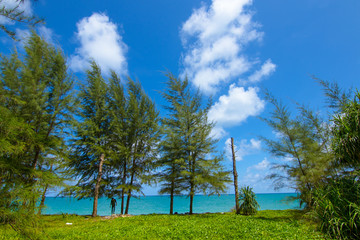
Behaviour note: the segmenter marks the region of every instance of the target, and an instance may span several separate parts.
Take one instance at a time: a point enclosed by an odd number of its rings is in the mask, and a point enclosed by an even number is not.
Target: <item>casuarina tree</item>
[[[165,164],[166,175],[161,176],[163,183],[163,191],[172,194],[180,192],[186,192],[190,199],[189,213],[193,214],[193,202],[195,194],[199,192],[210,194],[218,194],[222,192],[226,189],[226,183],[230,181],[228,172],[224,170],[221,157],[216,155],[215,147],[216,141],[211,136],[211,131],[214,125],[209,121],[207,116],[210,106],[210,101],[204,108],[202,97],[198,90],[192,89],[187,79],[183,80],[175,77],[170,73],[167,74],[168,79],[166,91],[161,94],[168,103],[165,107],[169,114],[163,120],[163,125],[165,130],[164,139],[161,145],[162,151],[162,158]]]

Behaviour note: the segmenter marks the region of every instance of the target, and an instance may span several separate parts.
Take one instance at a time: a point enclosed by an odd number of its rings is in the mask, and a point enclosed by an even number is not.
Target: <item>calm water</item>
[[[47,197],[45,202],[46,206],[43,213],[46,214],[58,214],[65,213],[83,215],[91,215],[93,203],[92,199],[86,199],[78,200],[68,197],[61,198]],[[129,214],[135,215],[156,213],[159,214],[168,214],[169,212],[170,196],[146,196],[138,199],[132,198],[130,202]],[[214,212],[229,212],[235,205],[234,194],[225,194],[227,195],[215,196],[210,196],[198,195],[194,197],[193,210],[194,213]],[[272,193],[270,194],[256,194],[258,203],[260,204],[261,210],[273,210],[298,209],[299,205],[299,201],[293,201],[289,202],[285,201],[286,197],[297,195],[294,193]],[[176,196],[174,200],[174,212],[184,213],[189,211],[189,198],[182,196]],[[100,198],[98,204],[98,214],[103,216],[111,214],[110,199],[106,198]],[[120,206],[121,200],[117,199],[116,213],[120,213]]]

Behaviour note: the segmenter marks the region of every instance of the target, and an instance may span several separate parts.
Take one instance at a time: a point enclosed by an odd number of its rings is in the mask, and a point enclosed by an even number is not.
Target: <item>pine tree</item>
[[[127,86],[128,88],[128,102],[126,114],[127,114],[127,125],[128,129],[127,133],[126,146],[130,153],[128,158],[130,166],[128,166],[129,181],[127,187],[128,187],[125,214],[127,214],[129,209],[130,200],[134,191],[137,192],[141,192],[142,183],[150,183],[152,176],[152,171],[155,166],[154,161],[156,158],[157,152],[156,150],[159,139],[158,111],[156,110],[155,105],[145,93],[139,83],[134,81],[129,78]]]
[[[33,31],[25,46],[25,53],[22,57],[16,52],[9,57],[1,57],[1,93],[0,101],[1,105],[0,118],[4,120],[0,127],[3,134],[0,141],[4,144],[0,154],[0,170],[3,175],[0,182],[1,195],[2,201],[1,208],[5,208],[3,218],[8,218],[10,222],[19,213],[26,211],[29,217],[34,214],[37,202],[42,193],[44,199],[47,188],[61,185],[63,180],[58,171],[51,171],[50,163],[56,168],[61,167],[61,162],[64,157],[62,153],[65,145],[64,132],[71,118],[72,104],[73,100],[71,96],[73,82],[67,71],[66,61],[61,51],[56,49],[48,44]]]
[[[167,74],[168,80],[166,92],[163,92],[163,96],[169,105],[165,107],[168,111],[168,117],[163,119],[163,124],[165,128],[172,129],[165,132],[164,141],[173,142],[177,142],[177,145],[168,146],[164,143],[161,147],[165,150],[164,157],[175,152],[174,156],[168,159],[167,167],[169,171],[168,177],[161,177],[165,181],[164,190],[169,192],[182,191],[183,186],[188,192],[187,194],[190,198],[190,214],[193,214],[193,200],[196,193],[201,192],[211,194],[218,194],[224,191],[226,187],[225,183],[229,182],[229,172],[223,171],[222,161],[222,157],[213,156],[216,140],[211,139],[210,134],[214,123],[209,123],[207,116],[210,106],[209,102],[205,108],[202,107],[202,98],[199,92],[191,91],[187,78],[183,81],[174,77],[171,73]],[[174,175],[173,173],[176,168],[181,169],[181,176]],[[170,189],[165,187],[170,185]]]
[[[292,117],[288,109],[269,94],[266,95],[267,99],[274,107],[271,117],[263,120],[277,133],[277,139],[262,138],[268,147],[269,152],[273,154],[275,157],[286,158],[287,161],[273,165],[274,173],[267,177],[274,180],[275,189],[279,189],[285,187],[293,188],[299,192],[301,203],[305,203],[307,207],[311,207],[313,203],[312,191],[319,185],[324,177],[330,175],[331,167],[333,160],[333,154],[329,148],[330,138],[330,134],[328,124],[312,111],[302,106],[298,106],[299,112],[298,117]]]
[[[128,175],[129,158],[131,149],[127,147],[126,141],[127,139],[128,124],[126,112],[127,110],[127,99],[125,93],[124,87],[120,79],[115,72],[112,72],[109,84],[109,90],[110,98],[109,107],[111,119],[110,132],[111,130],[111,147],[112,151],[111,158],[111,171],[108,177],[107,197],[119,196],[121,199],[121,214],[125,213],[124,212],[125,194],[128,190],[126,182]]]
[[[101,75],[101,71],[98,65],[93,61],[91,64],[91,69],[87,71],[87,85],[82,87],[78,96],[80,100],[79,121],[74,122],[75,132],[75,138],[73,141],[73,152],[70,163],[70,167],[74,169],[74,175],[79,178],[77,185],[76,197],[85,198],[94,197],[92,217],[97,216],[97,208],[98,198],[104,194],[104,185],[102,179],[103,174],[106,174],[109,165],[107,160],[110,149],[110,118],[108,108],[108,88],[104,80]]]

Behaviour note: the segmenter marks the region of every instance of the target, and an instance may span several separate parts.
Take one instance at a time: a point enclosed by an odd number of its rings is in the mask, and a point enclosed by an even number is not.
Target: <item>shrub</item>
[[[257,211],[260,207],[256,199],[255,193],[253,191],[249,186],[245,186],[247,187],[242,187],[240,191],[239,198],[240,208],[240,212],[245,215],[253,215],[257,213]]]
[[[334,180],[329,180],[327,184],[322,187],[317,189],[314,193],[315,200],[313,212],[318,220],[320,221],[320,230],[334,238],[341,239],[358,239],[360,228],[360,207],[359,203],[360,195],[360,186],[358,178],[353,176],[348,177],[344,177]]]

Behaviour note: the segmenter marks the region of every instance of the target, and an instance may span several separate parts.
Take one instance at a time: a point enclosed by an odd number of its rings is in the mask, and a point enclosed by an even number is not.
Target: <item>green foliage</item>
[[[157,163],[163,168],[159,178],[162,183],[162,187],[160,193],[178,194],[186,190],[190,200],[190,215],[192,212],[192,204],[195,193],[200,192],[211,194],[218,194],[225,191],[226,187],[225,183],[229,182],[229,172],[224,171],[221,157],[214,156],[214,151],[217,140],[212,139],[210,136],[214,124],[208,121],[207,115],[211,105],[209,101],[206,107],[203,107],[201,94],[191,88],[187,79],[183,80],[179,79],[169,73],[166,75],[168,79],[166,91],[162,92],[162,96],[169,104],[165,106],[168,116],[162,119],[163,133],[164,138],[160,144],[160,148],[162,151],[161,161]],[[172,206],[170,206],[170,213],[172,210]]]
[[[320,81],[329,99],[330,107],[335,108],[335,113],[332,119],[333,123],[332,128],[332,136],[331,147],[335,156],[335,161],[333,165],[334,173],[322,181],[324,182],[314,191],[315,201],[313,212],[321,224],[321,230],[331,236],[340,239],[357,239],[360,231],[360,208],[359,204],[360,194],[359,174],[360,140],[360,113],[360,96],[359,91],[345,93],[339,88],[337,84],[331,84],[324,81]],[[354,94],[353,98],[349,97]]]
[[[288,109],[269,94],[265,97],[273,105],[274,109],[269,118],[263,119],[277,134],[277,138],[273,139],[261,138],[266,144],[270,153],[274,156],[281,159],[281,162],[273,165],[273,173],[267,177],[274,180],[275,189],[279,189],[285,187],[293,188],[300,193],[300,197],[301,203],[305,203],[309,208],[313,203],[312,190],[320,184],[323,178],[330,175],[332,171],[331,166],[334,160],[333,154],[329,147],[331,137],[328,123],[320,118],[318,114],[302,106],[298,106],[299,114],[294,118]]]
[[[239,197],[240,208],[239,209],[242,214],[247,215],[253,215],[257,213],[257,211],[260,207],[260,206],[256,200],[256,196],[252,189],[248,186],[244,187],[243,186],[240,190]]]
[[[70,194],[75,193],[77,197],[82,198],[96,197],[97,193],[94,189],[99,188],[99,196],[122,196],[122,206],[124,201],[123,197],[126,192],[128,196],[127,204],[125,212],[129,209],[129,202],[133,192],[141,192],[142,183],[149,183],[151,179],[151,172],[154,167],[153,161],[156,156],[156,145],[158,141],[158,114],[155,105],[143,90],[139,82],[135,82],[129,78],[127,84],[127,94],[125,94],[124,88],[115,72],[112,73],[108,83],[106,83],[97,64],[92,61],[91,70],[87,71],[87,85],[82,88],[79,95],[81,100],[78,121],[74,122],[75,132],[75,138],[72,145],[74,149],[72,158],[69,165],[74,174],[79,180],[76,186],[65,191]],[[100,164],[103,168],[100,174]],[[102,163],[101,156],[105,156]]]
[[[0,85],[0,171],[0,216],[1,222],[11,224],[16,231],[26,234],[25,226],[28,225],[30,231],[37,220],[34,216],[40,196],[46,194],[46,189],[63,185],[64,178],[61,174],[62,162],[66,155],[64,133],[69,124],[72,107],[72,79],[67,73],[66,61],[61,51],[49,45],[39,36],[33,31],[25,46],[25,53],[22,57],[16,52],[9,57],[1,56],[0,71],[1,76]],[[33,218],[32,222],[28,220]]]
[[[322,188],[318,188],[315,192],[315,203],[313,212],[321,224],[320,228],[323,232],[328,234],[328,235],[337,239],[358,239],[360,228],[360,207],[359,203],[360,195],[360,184],[357,177],[343,177],[333,180],[329,180]]]
[[[334,115],[333,122],[334,124],[332,134],[333,132],[332,147],[337,157],[337,165],[348,170],[355,171],[359,176],[360,166],[360,93],[358,90],[352,101],[351,99],[347,100],[341,107],[341,112],[335,116]]]
[[[315,231],[313,224],[310,224],[309,220],[302,217],[302,213],[297,211],[261,211],[255,216],[247,216],[228,214],[198,214],[189,216],[187,215],[148,215],[128,217],[124,218],[106,219],[95,218],[91,219],[81,216],[68,216],[64,218],[61,216],[45,216],[44,219],[46,228],[44,234],[47,238],[58,239],[325,239],[320,232]],[[6,239],[16,239],[16,234],[1,227],[0,232]],[[72,223],[72,225],[66,225],[66,223]]]
[[[21,10],[21,4],[23,4],[24,0],[14,0],[15,4],[16,5],[12,6],[7,3],[5,3],[9,1],[0,0],[0,16],[6,19],[4,23],[0,24],[0,29],[13,39],[16,40],[16,35],[15,31],[11,30],[10,30],[8,26],[6,26],[7,24],[11,25],[15,22],[22,23],[29,25],[34,26],[39,23],[43,22],[43,20],[38,18],[37,16],[31,14],[31,15],[26,14],[25,12]]]

